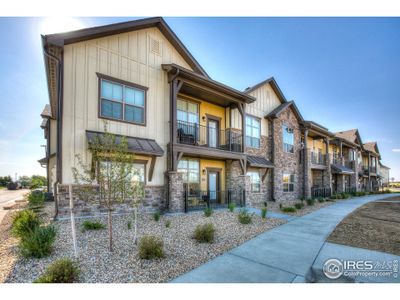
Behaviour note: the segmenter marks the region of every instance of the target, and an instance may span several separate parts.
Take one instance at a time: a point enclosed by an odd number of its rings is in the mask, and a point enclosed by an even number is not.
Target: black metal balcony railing
[[[330,197],[332,193],[331,188],[321,187],[312,187],[311,190],[311,194],[313,198],[326,197]]]
[[[326,154],[319,153],[317,152],[312,152],[311,150],[310,155],[311,163],[315,165],[326,165]]]
[[[376,166],[370,166],[369,169],[370,173],[376,173],[377,171],[377,170]]]
[[[331,160],[333,164],[338,165],[342,165],[342,156],[338,155],[340,154],[333,153],[332,156],[332,160]]]
[[[355,193],[356,191],[356,187],[345,186],[345,188],[344,192],[347,193]]]
[[[232,189],[225,191],[205,191],[197,190],[189,192],[185,191],[184,199],[185,201],[185,212],[199,210],[206,208],[218,208],[227,207],[231,203],[235,203],[237,207],[244,207],[246,202],[245,197],[245,191],[240,188],[236,189]]]
[[[213,127],[201,125],[200,124],[181,121],[177,121],[177,141],[182,144],[194,145],[236,152],[242,152],[242,135],[229,129],[225,130],[219,130]]]
[[[354,161],[346,160],[344,162],[344,166],[350,169],[353,169],[354,165]]]
[[[364,175],[368,175],[369,171],[369,170],[368,166],[364,166],[364,164],[361,168]]]

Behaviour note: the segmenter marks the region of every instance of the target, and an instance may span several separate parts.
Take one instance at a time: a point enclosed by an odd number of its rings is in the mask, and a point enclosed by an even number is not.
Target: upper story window
[[[294,153],[294,133],[293,129],[285,125],[282,126],[283,136],[283,148],[285,152]]]
[[[178,123],[186,123],[199,124],[199,105],[196,103],[180,99],[178,99],[177,102],[177,117]]]
[[[147,88],[138,86],[133,84],[110,78],[107,76],[99,75],[100,79],[100,111],[99,115],[104,118],[123,121],[135,124],[145,125],[146,119],[146,92]]]
[[[260,192],[261,186],[261,184],[260,173],[256,171],[249,171],[248,173],[247,171],[247,176],[250,176],[251,182],[251,191],[254,192]]]
[[[260,140],[261,124],[260,119],[250,116],[247,115],[246,118],[246,125],[245,123],[246,129],[246,145],[250,147],[256,148],[260,148]]]

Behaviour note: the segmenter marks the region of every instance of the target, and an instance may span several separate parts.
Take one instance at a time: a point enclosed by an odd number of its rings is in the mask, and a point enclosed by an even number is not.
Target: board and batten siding
[[[164,185],[164,173],[167,167],[166,159],[167,145],[169,141],[169,125],[170,91],[166,73],[161,69],[161,64],[175,63],[188,69],[192,69],[159,30],[155,28],[151,28],[65,45],[64,52],[63,139],[62,143],[63,151],[63,184],[74,183],[71,168],[77,165],[76,155],[81,155],[86,163],[91,162],[91,155],[87,148],[85,130],[104,131],[104,120],[98,117],[98,79],[97,72],[147,87],[146,126],[142,126],[115,121],[108,121],[108,131],[116,134],[153,139],[162,147],[165,152],[164,156],[157,158],[152,181],[147,185]],[[159,44],[159,52],[153,50],[154,42]]]
[[[270,112],[280,105],[281,102],[269,83],[267,83],[253,91],[248,94],[256,98],[254,102],[246,105],[246,113],[260,118],[261,120],[261,135],[266,136],[268,135],[268,122],[264,117]],[[235,108],[232,112],[232,127],[234,128],[241,129],[241,117],[239,111]]]

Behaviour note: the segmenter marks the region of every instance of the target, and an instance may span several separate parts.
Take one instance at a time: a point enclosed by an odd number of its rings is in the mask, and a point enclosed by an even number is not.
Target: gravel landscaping
[[[279,204],[279,202],[268,201],[267,203],[267,207],[269,211],[295,216],[301,216],[305,215],[322,208],[333,204],[337,201],[347,201],[345,200],[326,201],[321,203],[316,200],[315,201],[314,205],[311,206],[307,205],[307,201],[303,201],[304,205],[304,207],[303,208],[292,213],[288,212],[284,212],[280,209]],[[295,207],[294,206],[295,203],[299,203],[302,201],[298,200],[300,201],[283,203],[281,204],[286,207],[291,206]]]
[[[131,219],[131,215],[113,216],[114,252],[110,253],[108,249],[108,240],[107,229],[92,231],[81,231],[82,218],[76,221],[79,252],[79,257],[77,261],[81,270],[80,282],[102,282],[106,283],[143,282],[166,282],[237,246],[263,232],[284,223],[286,221],[271,218],[263,219],[258,216],[253,216],[252,223],[245,225],[239,223],[237,212],[232,213],[225,209],[223,210],[215,210],[211,217],[205,218],[202,212],[198,212],[186,214],[162,215],[158,222],[154,221],[152,214],[140,215],[139,220],[138,235],[141,236],[150,234],[162,237],[164,245],[165,258],[147,261],[139,258],[137,246],[133,244],[133,229],[128,229],[128,223]],[[70,222],[66,220],[54,222],[58,232],[54,251],[50,257],[39,259],[25,259],[18,256],[17,240],[9,235],[12,211],[5,218],[0,228],[2,243],[0,247],[0,282],[31,282],[41,275],[49,264],[57,259],[66,257],[73,258],[73,252]],[[198,243],[192,238],[193,232],[198,224],[213,223],[216,229],[215,240],[212,244]],[[103,217],[99,219],[103,224],[108,224]],[[168,229],[165,224],[168,219],[171,225]]]

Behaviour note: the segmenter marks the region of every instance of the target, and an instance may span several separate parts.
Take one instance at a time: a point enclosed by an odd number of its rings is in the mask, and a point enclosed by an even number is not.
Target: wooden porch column
[[[245,116],[245,104],[239,103],[238,104],[238,108],[242,118],[242,152],[245,153],[246,151],[246,145],[245,141],[246,135]]]
[[[303,170],[304,174],[303,179],[303,197],[306,199],[310,197],[311,197],[311,189],[309,181],[310,174],[309,165],[309,161],[307,145],[308,133],[308,129],[304,129],[304,135],[303,154]]]
[[[368,154],[368,191],[372,191],[372,185],[370,172],[371,160],[371,156],[369,152]]]
[[[175,78],[170,81],[170,140],[171,144],[170,151],[170,155],[171,165],[172,171],[176,171],[177,162],[177,158],[174,149],[173,145],[177,143],[177,95],[179,91],[183,84],[184,83],[180,80],[179,80]]]
[[[326,163],[327,169],[326,171],[328,184],[327,185],[330,189],[332,194],[332,177],[331,168],[330,155],[329,148],[330,142],[329,144],[329,139],[330,138],[326,137],[324,139],[326,146]]]
[[[339,140],[339,148],[340,160],[342,166],[343,164],[343,144],[341,140]]]

